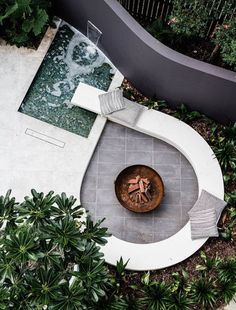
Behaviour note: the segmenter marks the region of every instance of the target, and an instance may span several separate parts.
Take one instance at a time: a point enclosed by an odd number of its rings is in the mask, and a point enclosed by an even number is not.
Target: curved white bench
[[[189,126],[183,122],[175,118],[160,112],[153,110],[144,109],[134,129],[162,140],[172,145],[180,151],[190,162],[196,174],[198,182],[199,194],[203,188],[221,199],[224,199],[224,187],[222,173],[218,162],[212,150],[205,140],[194,130]],[[113,236],[108,238],[108,242],[102,249],[106,262],[115,265],[117,260],[122,256],[125,261],[130,259],[127,268],[133,270],[146,270],[159,269],[167,267],[183,261],[194,253],[206,242],[207,238],[195,240],[191,240],[190,223],[188,222],[183,228],[174,235],[166,239],[159,242],[146,244],[137,244],[124,241]],[[104,92],[88,85],[80,83],[72,99],[73,104],[100,114],[100,107],[98,95]],[[108,115],[108,120],[117,121]]]

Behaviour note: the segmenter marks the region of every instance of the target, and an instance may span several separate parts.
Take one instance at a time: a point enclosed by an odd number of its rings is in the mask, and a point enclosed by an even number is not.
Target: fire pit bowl
[[[164,196],[164,185],[162,180],[158,173],[153,169],[147,166],[143,165],[134,165],[126,168],[122,171],[120,173],[117,177],[115,181],[115,192],[118,199],[122,206],[134,212],[142,213],[143,212],[147,212],[152,210],[159,206]],[[150,201],[140,203],[131,198],[128,192],[129,186],[130,188],[129,180],[137,178],[135,177],[139,176],[143,179],[148,179],[150,182]]]

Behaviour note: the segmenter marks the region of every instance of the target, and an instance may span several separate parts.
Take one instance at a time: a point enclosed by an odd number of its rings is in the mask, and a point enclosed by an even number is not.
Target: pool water
[[[19,111],[33,117],[87,138],[97,115],[96,114],[71,105],[70,101],[79,83],[83,82],[103,90],[108,90],[115,68],[102,52],[97,49],[88,39],[74,28],[63,22],[60,27],[25,97]]]

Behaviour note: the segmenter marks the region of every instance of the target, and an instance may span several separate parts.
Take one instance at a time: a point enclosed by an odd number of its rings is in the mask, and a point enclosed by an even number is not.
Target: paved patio
[[[147,243],[159,241],[167,238],[179,231],[188,221],[188,211],[197,199],[198,191],[197,178],[190,164],[184,156],[176,149],[170,145],[160,140],[112,122],[107,122],[104,131],[98,144],[87,171],[82,185],[81,198],[81,202],[90,212],[95,220],[106,218],[104,224],[113,235],[124,240],[137,243]],[[121,170],[133,164],[144,164],[153,167],[161,176],[164,182],[165,188],[165,197],[159,208],[147,214],[137,214],[123,208],[119,203],[115,195],[114,188],[114,181]]]

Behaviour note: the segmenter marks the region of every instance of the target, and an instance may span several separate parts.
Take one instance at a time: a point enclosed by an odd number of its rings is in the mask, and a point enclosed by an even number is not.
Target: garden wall
[[[132,82],[134,86],[146,95],[168,100],[173,105],[183,102],[187,104],[191,109],[200,111],[221,122],[236,121],[236,73],[208,64],[199,61],[183,55],[167,47],[154,38],[139,25],[116,0],[57,0],[55,4],[57,14],[77,28],[86,33],[88,19],[97,26],[103,33],[99,46],[107,55],[126,78]]]

